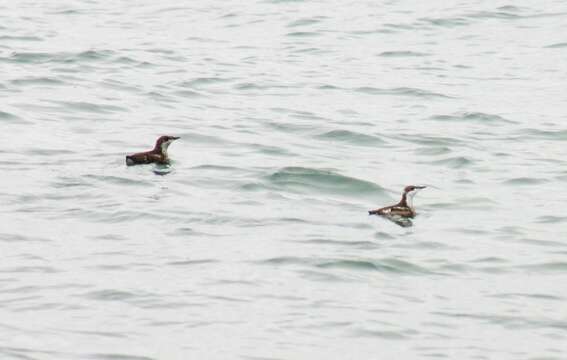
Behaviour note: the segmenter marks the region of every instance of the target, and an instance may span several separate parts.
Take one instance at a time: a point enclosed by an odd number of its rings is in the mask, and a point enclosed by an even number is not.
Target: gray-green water
[[[102,360],[223,359],[567,359],[567,159],[567,72],[567,4],[563,1],[382,1],[348,2],[314,1],[68,1],[5,1],[0,4],[0,210],[0,358],[33,360],[90,359]],[[367,210],[397,202],[403,185],[429,184],[415,199],[419,215],[410,229],[367,215]],[[125,154],[148,149],[161,133],[182,136],[170,148],[173,172],[160,177],[149,166],[125,167]]]

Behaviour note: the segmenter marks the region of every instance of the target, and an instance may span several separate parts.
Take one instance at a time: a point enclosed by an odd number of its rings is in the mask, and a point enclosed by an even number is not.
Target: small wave
[[[549,247],[557,249],[564,248],[565,244],[564,243],[560,241],[544,240],[530,239],[529,238],[520,240],[522,242],[527,244],[545,247]],[[567,254],[567,251],[554,251],[557,253],[563,253]]]
[[[384,259],[377,261],[353,260],[335,260],[317,264],[316,266],[322,268],[337,268],[357,270],[367,270],[403,274],[425,274],[430,273],[430,271],[409,262],[397,259],[390,258],[388,259]]]
[[[328,84],[325,84],[317,86],[317,89],[322,90],[340,90],[343,88],[334,85]]]
[[[10,122],[21,123],[26,123],[28,122],[15,115],[11,113],[5,112],[0,110],[0,120],[5,120]]]
[[[147,96],[154,100],[158,102],[167,103],[178,103],[179,101],[170,97],[169,95],[165,95],[159,92],[155,91],[151,91],[145,94],[147,95]],[[166,106],[165,104],[162,106]]]
[[[563,42],[561,43],[557,43],[545,46],[545,48],[567,48],[567,42]]]
[[[66,149],[58,149],[38,148],[30,148],[25,151],[25,153],[30,154],[36,156],[50,156],[67,155],[72,154],[75,152],[74,151]]]
[[[416,88],[402,87],[386,89],[371,87],[359,87],[354,89],[354,91],[367,94],[374,95],[391,95],[408,96],[426,98],[452,98],[454,97],[443,94]]]
[[[391,137],[398,140],[407,141],[415,144],[431,146],[464,146],[465,144],[460,139],[450,137],[434,136],[421,135],[417,136],[412,134],[406,133],[400,133]]]
[[[473,21],[477,21],[485,19],[494,19],[513,20],[532,17],[553,16],[557,16],[560,14],[541,14],[529,15],[525,14],[528,9],[510,5],[498,7],[495,11],[486,11],[470,12],[457,17],[437,18],[423,18],[419,20],[438,26],[450,27],[468,25]],[[521,11],[525,13],[521,14]]]
[[[88,62],[105,60],[114,56],[115,52],[110,50],[89,50],[76,53],[64,52],[47,53],[45,52],[15,52],[7,59],[12,62],[27,64],[37,64],[50,62],[67,64],[70,63],[78,63],[88,61]]]
[[[498,115],[479,112],[464,112],[462,113],[458,113],[451,115],[435,115],[428,118],[431,120],[443,121],[454,122],[469,122],[474,121],[489,124],[496,124],[500,123],[507,124],[514,124],[518,123],[504,118]]]
[[[360,329],[355,330],[353,335],[357,337],[373,337],[385,339],[390,340],[402,340],[409,339],[412,337],[409,335],[416,335],[419,333],[415,330],[409,331],[408,330],[402,331],[396,331],[378,330]]]
[[[425,53],[410,51],[386,51],[381,53],[377,56],[386,57],[420,57],[429,56],[429,54]]]
[[[280,89],[286,89],[290,88],[290,87],[286,85],[276,84],[261,84],[246,82],[244,83],[240,83],[235,85],[234,88],[238,89],[239,90],[261,90]]]
[[[430,156],[445,155],[451,153],[452,151],[449,147],[445,146],[435,146],[431,147],[427,147],[419,148],[415,150],[415,154],[419,156]]]
[[[157,12],[161,14],[173,12],[173,13],[189,11],[191,10],[189,7],[185,6],[169,6],[171,7],[166,7],[158,9]]]
[[[300,218],[294,217],[282,217],[277,220],[285,223],[302,224],[311,224],[312,222],[308,220]]]
[[[500,293],[498,294],[492,295],[492,297],[499,298],[505,298],[503,299],[512,298],[521,298],[541,300],[562,301],[566,300],[563,297],[546,294],[534,293],[535,294],[525,293]]]
[[[41,41],[43,40],[39,37],[35,36],[17,36],[3,35],[5,36],[0,36],[0,41],[31,41],[29,42],[37,41]]]
[[[561,262],[557,261],[559,262],[549,262],[536,264],[526,265],[519,266],[519,268],[540,272],[554,272],[563,273],[567,272],[567,262]]]
[[[391,258],[387,258],[379,260],[362,260],[340,259],[328,259],[306,258],[288,256],[283,257],[277,257],[261,261],[259,263],[275,265],[300,265],[324,269],[340,269],[360,271],[375,271],[402,274],[430,274],[431,271],[419,266],[403,260]]]
[[[310,240],[301,241],[299,242],[306,243],[314,244],[329,245],[336,245],[343,246],[360,248],[367,249],[375,249],[381,247],[374,242],[370,241],[343,241],[339,240],[321,239],[314,239]]]
[[[110,79],[105,79],[98,84],[102,85],[102,86],[121,91],[124,91],[139,94],[143,91],[141,91],[141,87],[133,84],[124,82],[113,78],[108,78]]]
[[[109,50],[89,50],[81,52],[71,55],[67,60],[67,62],[88,60],[89,61],[95,61],[107,59],[115,55],[115,51]]]
[[[541,216],[537,218],[537,222],[542,223],[550,224],[557,223],[567,222],[567,216],[554,216],[548,215],[550,216]]]
[[[396,237],[391,234],[384,232],[379,231],[374,234],[374,238],[380,240],[388,239],[389,240],[396,239],[394,238]]]
[[[149,67],[153,66],[153,64],[146,61],[142,62],[127,56],[119,56],[121,57],[117,57],[112,60],[113,63],[129,65],[137,65],[141,67]]]
[[[482,11],[471,13],[464,15],[468,18],[479,19],[500,19],[513,20],[521,18],[523,16],[506,11],[502,10],[504,11]]]
[[[449,263],[450,264],[446,264],[440,265],[437,269],[437,270],[443,273],[460,273],[464,274],[466,273],[470,273],[474,271],[474,268],[465,264]]]
[[[179,90],[174,92],[175,95],[185,98],[192,98],[205,97],[205,95],[199,92],[190,90]]]
[[[57,273],[61,272],[61,271],[49,266],[33,266],[31,265],[29,266],[6,267],[5,267],[0,270],[0,273]]]
[[[448,17],[446,18],[425,18],[419,19],[420,21],[433,25],[442,27],[446,27],[450,28],[458,26],[465,26],[470,24],[470,21],[466,20],[465,18],[459,17]]]
[[[510,179],[505,181],[504,184],[513,185],[535,185],[545,183],[549,181],[545,179],[541,179],[530,177],[519,177],[517,178]]]
[[[332,171],[298,167],[285,167],[269,176],[269,180],[274,184],[300,190],[319,191],[327,192],[335,194],[340,193],[356,196],[374,194],[384,194],[384,189],[376,184],[366,181],[338,174]]]
[[[303,48],[294,48],[294,49],[290,51],[295,54],[304,54],[323,55],[331,53],[331,52],[332,51],[321,48],[313,47],[307,47]]]
[[[286,114],[294,118],[302,119],[319,120],[328,120],[325,118],[320,116],[313,112],[308,111],[291,109],[287,108],[281,108],[275,107],[277,108],[270,108],[270,110],[278,113],[285,114]]]
[[[152,186],[147,182],[141,181],[137,179],[132,179],[124,177],[109,175],[95,175],[89,174],[84,176],[87,179],[91,179],[105,183],[109,183],[119,185],[129,185],[148,186]]]
[[[51,12],[51,14],[60,15],[74,15],[83,14],[86,12],[76,9],[66,9],[64,10],[59,10]]]
[[[89,102],[62,101],[61,101],[53,101],[51,102],[62,106],[70,110],[76,111],[80,111],[93,113],[106,114],[116,112],[127,112],[128,110],[126,108],[114,105],[102,104],[97,104]]]
[[[240,189],[244,191],[252,191],[250,192],[257,191],[261,191],[266,190],[270,187],[268,187],[264,184],[258,183],[253,182],[255,183],[247,183],[240,186]]]
[[[25,86],[28,85],[48,85],[50,86],[66,84],[62,81],[57,79],[46,77],[28,77],[30,78],[15,79],[11,81],[12,84]]]
[[[520,132],[531,137],[549,140],[556,140],[560,141],[567,140],[567,130],[550,130],[530,129],[525,129]]]
[[[235,12],[232,12],[224,14],[219,17],[220,19],[233,18],[238,17],[239,15],[239,13]]]
[[[24,52],[15,52],[9,57],[9,61],[20,63],[28,64],[33,63],[42,63],[47,62],[53,59],[57,55],[46,53]]]
[[[388,29],[375,29],[369,30],[371,29],[367,30],[357,30],[348,32],[348,34],[355,35],[365,35],[384,34],[391,34],[396,33],[396,31]]]
[[[507,262],[507,260],[503,258],[494,256],[489,256],[491,257],[484,257],[471,260],[471,262],[475,263],[479,263],[486,264],[484,263],[497,264],[502,264]]]
[[[519,12],[523,10],[524,9],[517,6],[509,5],[505,5],[497,8],[497,10],[509,12]]]
[[[226,172],[232,172],[230,173],[238,172],[242,172],[243,170],[242,168],[230,166],[222,165],[206,164],[202,164],[204,165],[199,165],[191,168],[191,169],[208,171],[207,170]]]
[[[277,4],[282,3],[294,3],[303,2],[306,0],[265,0],[265,2]]]
[[[386,142],[378,137],[376,136],[363,134],[347,130],[333,130],[316,136],[316,138],[324,140],[337,141],[349,143],[355,145],[384,145]]]
[[[188,260],[178,261],[168,262],[167,265],[176,266],[190,266],[207,264],[216,263],[219,261],[212,259],[202,259],[198,260]]]
[[[247,144],[247,146],[252,148],[261,153],[269,155],[291,156],[296,156],[297,154],[292,153],[286,149],[282,147],[278,146],[261,144],[257,143],[252,143],[254,144]]]
[[[200,77],[186,81],[181,82],[176,85],[178,86],[188,88],[200,88],[215,84],[224,83],[231,81],[231,79],[226,79],[218,77]]]
[[[88,357],[89,359],[100,360],[157,360],[154,358],[152,358],[144,356],[130,355],[120,354],[110,353],[106,354],[102,353],[96,353],[92,354],[89,354]]]
[[[385,26],[384,27],[397,30],[416,30],[416,27],[412,25],[408,24],[398,23],[387,23],[383,25]]]
[[[309,132],[312,130],[317,128],[317,125],[312,123],[308,124],[304,124],[288,122],[278,122],[272,121],[266,123],[266,127],[267,126],[281,132],[290,133],[294,133],[292,134],[299,133]]]
[[[289,256],[283,256],[281,257],[276,257],[264,260],[262,260],[259,262],[263,264],[278,265],[309,265],[312,263],[312,259]]]
[[[318,282],[328,282],[333,283],[346,281],[343,277],[338,276],[327,271],[319,271],[308,269],[298,270],[299,274],[306,279]]]
[[[83,297],[96,300],[109,301],[125,301],[145,297],[148,295],[142,295],[127,291],[119,290],[100,290],[96,291],[89,292],[83,295]]]
[[[314,18],[306,18],[295,20],[291,22],[286,26],[289,27],[298,27],[311,25],[316,24],[321,22],[321,19],[324,19],[324,17],[316,17]]]
[[[467,157],[463,156],[456,156],[458,157],[453,157],[445,159],[429,162],[430,164],[439,165],[443,165],[451,168],[458,169],[462,168],[467,167],[473,164],[475,161]]]
[[[491,324],[499,325],[507,328],[516,330],[521,329],[533,330],[534,329],[556,329],[563,330],[567,329],[567,322],[559,320],[559,321],[554,320],[534,318],[522,316],[508,315],[500,315],[496,313],[468,313],[456,312],[434,311],[433,314],[446,317],[462,319],[465,318],[476,320]],[[560,358],[552,357],[548,359],[558,359]]]
[[[14,234],[4,233],[0,233],[0,242],[51,242],[52,240],[45,238],[41,238]]]
[[[338,261],[333,261],[317,264],[318,267],[323,268],[342,268],[356,270],[379,270],[379,267],[373,263],[368,261],[356,260],[336,260]]]
[[[320,36],[321,34],[316,32],[300,31],[296,32],[291,32],[287,34],[286,35],[286,36],[291,37],[313,37]]]

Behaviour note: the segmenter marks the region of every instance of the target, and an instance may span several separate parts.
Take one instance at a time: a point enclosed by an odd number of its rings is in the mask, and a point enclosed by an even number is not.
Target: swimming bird
[[[162,136],[157,139],[154,149],[150,151],[137,153],[130,155],[126,156],[126,165],[148,164],[150,163],[165,164],[169,163],[169,159],[167,150],[170,144],[175,140],[179,139],[179,137],[171,136]]]
[[[401,199],[397,204],[369,211],[369,215],[379,215],[387,218],[402,226],[411,226],[412,224],[409,219],[413,218],[416,214],[415,208],[413,206],[413,198],[418,191],[425,188],[427,186],[417,186],[411,185],[405,187]]]

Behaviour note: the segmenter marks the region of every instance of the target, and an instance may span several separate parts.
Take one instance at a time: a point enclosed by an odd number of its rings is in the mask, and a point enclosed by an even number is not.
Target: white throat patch
[[[409,207],[413,209],[413,199],[416,194],[418,191],[418,189],[411,191],[406,194],[406,202]]]
[[[172,141],[173,140],[169,140],[164,142],[161,144],[161,150],[164,155],[167,156],[167,152],[168,148]]]

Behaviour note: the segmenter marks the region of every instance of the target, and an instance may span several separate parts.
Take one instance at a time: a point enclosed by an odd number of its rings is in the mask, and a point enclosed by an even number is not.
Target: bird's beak
[[[180,137],[171,136],[173,137],[170,137],[174,140],[178,140]]]
[[[415,186],[416,189],[423,189],[427,187],[428,186]]]

